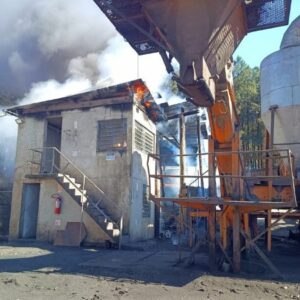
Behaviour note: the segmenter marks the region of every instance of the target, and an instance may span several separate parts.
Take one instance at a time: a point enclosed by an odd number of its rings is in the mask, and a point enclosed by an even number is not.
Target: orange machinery
[[[296,207],[296,202],[292,161],[290,152],[279,153],[271,149],[257,153],[241,152],[239,148],[239,119],[236,109],[233,85],[231,56],[245,35],[250,32],[288,24],[291,0],[140,0],[93,0],[139,55],[159,53],[164,61],[167,71],[172,74],[180,90],[186,95],[187,100],[199,107],[207,107],[211,129],[208,158],[209,162],[209,173],[206,177],[209,182],[209,197],[190,198],[181,194],[176,198],[165,198],[154,192],[149,195],[153,201],[173,201],[184,207],[190,207],[206,211],[208,218],[210,265],[214,267],[216,240],[216,212],[218,207],[218,219],[221,225],[222,240],[220,246],[224,253],[228,245],[227,227],[231,226],[233,230],[233,251],[232,264],[233,270],[238,272],[240,268],[240,233],[253,245],[249,232],[248,212],[269,210],[281,207]],[[251,161],[247,158],[254,156],[260,160],[266,171],[262,173],[255,173],[245,161]],[[163,179],[163,174],[150,174],[149,185],[152,180]],[[180,67],[179,74],[175,74],[172,62],[176,59]],[[220,180],[221,195],[217,197],[216,186],[216,177]],[[284,164],[284,174],[276,171]],[[153,160],[159,160],[159,155],[152,155]],[[185,174],[179,174],[180,179],[186,178]]]

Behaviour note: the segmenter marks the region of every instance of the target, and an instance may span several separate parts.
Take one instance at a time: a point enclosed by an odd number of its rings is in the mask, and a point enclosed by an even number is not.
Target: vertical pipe
[[[271,112],[271,124],[268,147],[269,150],[273,150],[274,140],[275,115],[276,110],[278,107],[278,105],[271,105],[269,109]],[[273,174],[273,152],[269,152],[268,167],[268,176],[272,176]],[[272,231],[268,230],[265,235],[265,242],[267,246],[268,251],[271,251],[271,232]],[[271,202],[273,188],[272,179],[268,181],[268,193],[269,199]],[[265,224],[265,228],[269,227],[268,226],[269,220],[269,214],[270,214],[269,210],[266,211]]]
[[[182,108],[179,120],[179,129],[180,149],[180,191],[179,198],[182,198],[187,196],[187,191],[186,189],[184,176],[185,174],[185,162],[186,146],[186,142],[185,138],[186,138],[185,118],[184,113],[184,109]],[[187,222],[188,217],[187,216],[187,209],[182,207],[182,205],[181,204],[180,211],[181,216],[180,219],[180,236],[183,232],[183,225],[182,227],[183,222]],[[181,236],[178,237],[181,239]],[[181,253],[180,256],[181,258]]]
[[[215,171],[216,173],[215,162],[215,157],[214,140],[210,138],[209,141],[209,150],[208,161],[209,167],[208,165],[209,171],[209,198],[216,197],[216,176]]]
[[[269,146],[271,150],[273,149],[274,139],[274,135],[275,119],[275,113],[278,108],[278,105],[272,105],[269,109],[271,112],[271,122],[270,139],[270,144]]]
[[[123,226],[123,212],[120,220],[120,225],[119,240],[119,250],[121,250],[122,246],[122,240]]]
[[[154,200],[154,227],[155,237],[159,237],[160,233],[160,218],[161,212],[160,207]],[[163,185],[162,178],[160,182],[156,176],[155,180],[155,195],[159,197],[164,197],[164,195],[162,195]],[[155,176],[159,171],[162,176],[161,160],[155,160],[157,159],[154,160],[155,166]],[[160,155],[160,136],[158,133],[156,136],[156,155]],[[151,180],[149,177],[149,181]]]
[[[197,133],[198,151],[198,157],[199,167],[201,186],[202,197],[204,197],[204,182],[203,178],[202,161],[201,141],[200,126],[200,117],[198,117],[197,120]]]
[[[183,216],[183,208],[181,204],[180,208],[179,217],[178,235],[178,249],[179,257],[178,261],[181,262],[182,260],[182,253],[181,244],[182,240],[181,242],[181,237],[183,229],[183,221],[184,223]]]
[[[182,109],[179,120],[179,129],[180,149],[180,195],[178,196],[183,197],[184,197],[186,192],[185,193],[186,190],[184,182],[185,166],[185,155],[184,157],[186,150],[186,140],[185,142],[186,133],[185,122],[184,109]]]
[[[208,226],[209,248],[209,266],[211,271],[214,271],[216,266],[216,209],[215,205],[210,205],[210,207],[208,213]],[[209,142],[209,176],[209,198],[216,197],[216,192],[215,169],[215,157],[214,140],[210,139]]]
[[[84,204],[84,200],[83,202],[84,197],[84,193],[86,181],[86,177],[87,176],[83,175],[83,182],[81,192],[81,211],[80,226],[80,230],[79,239],[81,242],[82,234],[82,230],[83,220]],[[80,244],[79,242],[79,246],[80,248]]]

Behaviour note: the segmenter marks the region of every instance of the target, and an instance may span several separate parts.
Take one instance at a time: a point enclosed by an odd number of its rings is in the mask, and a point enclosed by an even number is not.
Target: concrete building
[[[268,130],[270,131],[271,123],[271,115],[270,106],[277,106],[274,117],[274,145],[278,148],[290,148],[295,156],[298,178],[300,178],[300,146],[299,142],[300,118],[300,15],[289,27],[283,37],[280,50],[266,57],[261,64],[261,98],[262,118]]]
[[[104,242],[117,243],[121,237],[133,241],[149,239],[154,236],[154,204],[148,201],[147,153],[155,152],[156,138],[156,127],[136,100],[140,96],[135,86],[145,86],[141,79],[128,83],[59,99],[10,108],[7,112],[17,117],[19,122],[16,160],[9,234],[9,239],[28,238],[47,241],[64,240],[68,238],[68,224],[83,224],[86,231],[85,243],[100,244]],[[70,225],[70,235],[74,234]]]

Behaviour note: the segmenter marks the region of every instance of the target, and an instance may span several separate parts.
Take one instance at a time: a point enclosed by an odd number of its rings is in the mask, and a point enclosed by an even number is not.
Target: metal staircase
[[[107,196],[105,194],[88,176],[66,157],[61,151],[54,147],[47,148],[29,149],[32,153],[31,160],[28,161],[29,173],[25,176],[28,178],[47,178],[51,177],[57,181],[71,197],[76,203],[82,207],[82,210],[89,214],[101,229],[107,235],[106,244],[110,246],[112,245],[117,246],[119,245],[121,232],[121,217],[119,214],[120,209],[116,205],[114,202],[108,200]]]

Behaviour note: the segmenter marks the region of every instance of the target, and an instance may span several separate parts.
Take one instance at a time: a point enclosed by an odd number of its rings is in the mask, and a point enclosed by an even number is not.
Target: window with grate
[[[151,205],[149,199],[149,187],[145,184],[143,184],[143,199],[142,216],[144,218],[150,218],[151,214]]]
[[[153,153],[154,151],[154,134],[142,125],[136,121],[135,124],[135,147],[136,149],[146,153]]]
[[[97,146],[97,152],[105,151],[124,150],[127,148],[127,118],[121,119],[115,119],[99,121],[98,122]]]

